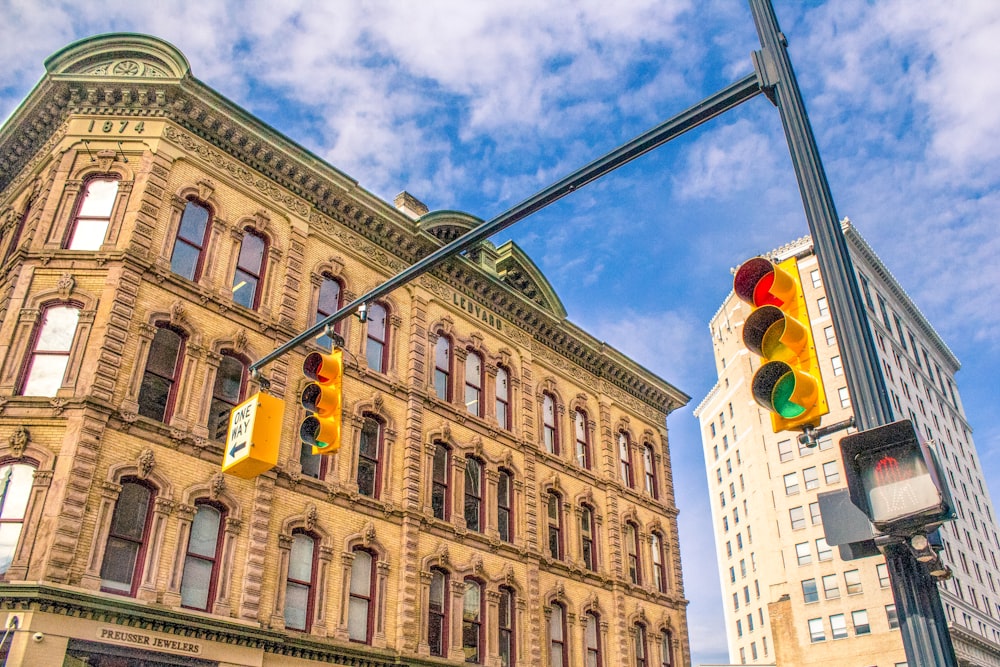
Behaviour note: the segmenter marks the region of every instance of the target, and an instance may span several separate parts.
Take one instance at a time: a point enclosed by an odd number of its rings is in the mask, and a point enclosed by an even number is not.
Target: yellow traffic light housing
[[[338,348],[329,353],[314,352],[309,354],[303,362],[303,374],[312,381],[302,391],[300,401],[302,406],[310,413],[300,425],[300,437],[303,442],[312,445],[314,454],[333,454],[340,448],[342,405],[343,351]]]
[[[743,340],[746,347],[762,358],[762,364],[753,377],[752,392],[756,402],[771,413],[772,429],[775,433],[817,425],[829,411],[800,280],[796,258],[790,258],[777,264],[759,256],[743,263],[737,271],[734,280],[734,293],[754,308],[743,325]]]

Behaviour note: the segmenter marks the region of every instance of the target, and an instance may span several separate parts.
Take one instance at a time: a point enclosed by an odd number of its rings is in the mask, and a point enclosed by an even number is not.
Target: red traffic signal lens
[[[303,373],[310,379],[324,384],[339,381],[343,373],[343,359],[341,350],[336,350],[331,353],[324,353],[314,352],[307,355],[303,363]]]

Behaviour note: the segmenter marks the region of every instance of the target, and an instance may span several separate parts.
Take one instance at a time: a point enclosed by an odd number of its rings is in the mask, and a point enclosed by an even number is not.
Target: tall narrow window
[[[323,274],[318,296],[315,323],[319,322],[338,311],[342,305],[342,287],[340,282],[329,275]],[[329,350],[333,348],[333,340],[328,336],[324,334],[316,340],[317,344]],[[334,327],[337,332],[341,331],[339,322]]]
[[[655,460],[655,456],[653,448],[650,444],[645,444],[643,448],[644,471],[645,477],[645,488],[647,493],[654,499],[658,499],[658,490],[656,477]]]
[[[631,488],[633,484],[632,477],[631,448],[628,435],[623,431],[619,431],[618,436],[619,470],[622,483]]]
[[[653,531],[651,535],[652,567],[656,590],[662,593],[666,593],[666,575],[663,545],[663,539],[659,532]]]
[[[503,429],[510,430],[511,426],[510,421],[510,399],[509,378],[507,370],[502,367],[498,367],[497,371],[495,387],[496,391],[496,415],[499,426]]]
[[[351,565],[348,617],[348,634],[351,641],[371,644],[372,624],[375,579],[374,574],[375,560],[370,552],[363,549],[358,548],[353,551],[354,558]]]
[[[219,561],[222,543],[220,536],[224,513],[211,504],[201,502],[196,504],[197,509],[191,526],[181,585],[181,605],[210,612],[218,576],[217,565]]]
[[[545,393],[542,400],[542,413],[543,435],[545,450],[552,454],[559,454],[555,412],[555,402],[554,398],[551,394]]]
[[[481,417],[482,415],[482,403],[481,399],[482,391],[482,383],[483,369],[482,358],[478,353],[469,351],[465,363],[465,397],[464,397],[466,408],[469,413]]]
[[[141,576],[144,555],[146,551],[154,494],[151,488],[135,480],[127,480],[122,483],[122,489],[113,512],[109,534],[101,569],[102,590],[127,595],[134,596]]]
[[[138,398],[140,415],[163,422],[168,420],[174,404],[183,355],[184,341],[182,334],[163,323],[158,323],[150,348]]]
[[[482,664],[484,655],[484,644],[483,603],[482,586],[478,581],[466,578],[463,599],[462,638],[464,659],[465,663]]]
[[[6,573],[12,564],[22,529],[33,482],[35,468],[29,465],[21,464],[9,464],[0,467],[0,574]]]
[[[233,299],[235,303],[251,309],[256,309],[259,305],[265,268],[265,256],[267,249],[267,243],[264,237],[249,229],[245,229],[232,286]]]
[[[636,667],[648,667],[646,636],[646,627],[638,622],[634,627],[635,637],[635,645]]]
[[[466,459],[465,476],[464,509],[464,515],[467,529],[477,532],[482,532],[483,528],[482,514],[483,510],[482,498],[483,478],[482,465],[479,460],[471,457]]]
[[[104,177],[91,179],[87,181],[80,199],[78,209],[65,247],[72,250],[99,250],[106,237],[119,184],[117,179]]]
[[[562,535],[562,505],[560,496],[554,492],[550,492],[547,497],[547,516],[548,538],[548,548],[549,554],[553,559],[561,560],[563,556]]]
[[[672,658],[673,654],[672,645],[673,645],[671,632],[665,630],[661,635],[661,667],[670,667],[674,664]]]
[[[550,667],[567,667],[568,659],[565,648],[565,608],[559,603],[552,603],[549,627],[550,651]]]
[[[591,456],[587,428],[587,414],[583,411],[578,409],[574,411],[574,418],[576,449],[576,455],[577,465],[585,469],[591,469]]]
[[[596,557],[594,545],[595,528],[594,515],[592,508],[588,505],[581,505],[580,518],[581,550],[584,566],[589,570],[596,571]]]
[[[306,632],[310,631],[314,598],[314,588],[316,539],[307,533],[297,531],[293,533],[289,560],[284,609],[285,628]]]
[[[204,253],[210,232],[210,213],[207,208],[193,201],[188,201],[184,209],[171,257],[171,271],[190,280],[198,280],[202,272]]]
[[[507,470],[501,469],[499,473],[497,493],[498,521],[498,530],[500,539],[507,542],[511,542],[513,537],[512,510],[513,486],[513,480],[511,475]]]
[[[450,450],[442,443],[436,441],[433,460],[432,481],[432,496],[431,500],[433,515],[436,519],[446,520],[450,519],[449,503]]]
[[[214,386],[208,425],[209,437],[215,440],[225,440],[228,431],[230,411],[243,400],[246,387],[247,371],[245,362],[231,353],[223,352],[218,368]]]
[[[387,368],[389,335],[388,322],[388,312],[383,304],[375,303],[368,308],[367,317],[366,360],[369,369],[383,374]]]
[[[27,396],[55,396],[64,379],[74,336],[79,318],[79,309],[70,305],[51,305],[43,311],[40,322],[28,361],[19,394]]]
[[[432,568],[430,585],[428,611],[428,635],[427,639],[431,656],[446,656],[447,639],[448,617],[447,593],[448,589],[448,574],[443,570],[436,568]]]
[[[435,344],[435,359],[434,382],[435,392],[438,398],[448,401],[451,397],[450,386],[450,379],[452,362],[451,341],[447,336],[439,335]]]
[[[624,529],[624,537],[627,559],[627,564],[629,580],[634,584],[640,585],[642,580],[638,544],[638,530],[635,524],[631,522],[626,522]]]
[[[498,606],[498,651],[501,667],[514,667],[516,660],[515,613],[515,599],[514,592],[510,587],[502,586],[499,590],[500,596]]]
[[[593,612],[587,612],[584,617],[585,629],[585,667],[603,667],[603,662],[601,653],[600,634],[600,623],[599,616]]]
[[[359,440],[357,479],[359,494],[370,497],[379,497],[381,478],[382,427],[380,422],[365,414]]]

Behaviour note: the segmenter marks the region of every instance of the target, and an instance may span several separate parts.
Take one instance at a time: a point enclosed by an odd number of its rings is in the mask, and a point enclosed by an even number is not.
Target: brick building
[[[324,336],[261,369],[272,394],[286,401],[278,466],[250,481],[220,473],[229,408],[259,389],[247,366],[320,319],[481,221],[465,213],[431,211],[405,192],[391,206],[194,78],[182,53],[156,38],[122,33],[72,43],[46,61],[46,74],[0,131],[0,619],[6,628],[0,650],[9,665],[305,665],[314,662],[360,665],[418,664],[555,665],[684,665],[690,663],[666,417],[689,397],[572,324],[544,276],[515,244],[485,244],[371,305],[366,322],[352,318],[338,326],[345,341],[344,426],[339,454],[317,457],[297,439],[302,356],[330,344]]]

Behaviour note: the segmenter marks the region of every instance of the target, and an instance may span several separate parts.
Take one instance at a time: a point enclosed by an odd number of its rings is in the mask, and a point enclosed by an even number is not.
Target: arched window
[[[661,667],[671,667],[674,663],[672,658],[673,656],[672,643],[672,635],[669,630],[664,630],[661,634]]]
[[[652,567],[656,590],[662,593],[667,592],[667,582],[664,558],[663,539],[659,532],[653,531],[651,535]]]
[[[379,303],[374,303],[369,306],[367,314],[367,328],[366,357],[368,368],[379,373],[384,373],[387,368],[389,338],[388,315],[386,307]]]
[[[357,478],[359,493],[369,497],[378,498],[380,493],[381,479],[381,463],[383,444],[383,431],[381,423],[369,415],[365,415],[359,439]]]
[[[451,400],[450,382],[452,363],[452,347],[450,338],[440,333],[435,344],[435,358],[434,381],[435,392],[438,398],[447,401]]]
[[[467,355],[465,363],[465,393],[464,398],[467,411],[471,414],[482,417],[482,403],[481,399],[482,391],[482,381],[483,369],[482,358],[478,353],[470,351]]]
[[[87,180],[77,205],[77,211],[69,232],[65,247],[72,250],[99,250],[106,237],[119,185],[117,178],[105,176]]]
[[[450,451],[447,446],[439,442],[435,442],[435,446],[433,460],[431,501],[433,516],[438,519],[447,520],[451,517],[449,509],[450,503],[449,485],[450,475]]]
[[[155,493],[151,487],[136,479],[126,479],[122,484],[122,489],[114,509],[100,574],[102,590],[131,596],[135,595],[142,572],[144,556],[147,548]]]
[[[431,574],[428,609],[428,633],[427,640],[430,650],[430,654],[434,656],[445,656],[448,643],[447,631],[448,625],[448,606],[447,601],[449,576],[447,572],[439,568],[431,568]]]
[[[585,667],[603,667],[603,660],[601,651],[600,634],[600,617],[594,612],[587,612],[584,617],[585,631]]]
[[[342,286],[340,282],[328,274],[323,274],[318,293],[315,324],[336,313],[342,306]],[[324,348],[329,350],[333,348],[333,341],[325,334],[316,339],[317,344]],[[341,332],[339,321],[334,327],[335,331]]]
[[[196,512],[192,522],[181,582],[181,605],[205,611],[211,611],[211,605],[215,595],[222,544],[221,536],[225,513],[215,505],[203,501],[196,503]]]
[[[349,640],[370,645],[372,634],[375,593],[375,575],[374,570],[376,561],[372,554],[366,550],[359,548],[355,548],[351,569],[350,590],[348,616],[348,624]]]
[[[465,663],[482,664],[485,653],[485,645],[483,597],[482,583],[468,577],[464,582],[462,631],[463,651]]]
[[[293,534],[289,560],[285,594],[284,617],[286,628],[306,632],[310,631],[314,601],[314,581],[316,566],[316,540],[314,536],[297,529]]]
[[[176,390],[178,386],[185,341],[184,334],[164,323],[157,323],[146,364],[138,399],[140,415],[163,422],[168,420],[176,398]]]
[[[581,550],[584,566],[589,570],[596,571],[597,567],[595,546],[594,541],[596,533],[593,508],[586,504],[581,505],[580,518]]]
[[[638,543],[638,530],[635,524],[631,522],[626,522],[624,526],[624,538],[627,558],[626,563],[628,570],[629,581],[634,584],[641,585],[642,580],[641,575],[641,567]]]
[[[477,459],[467,456],[465,470],[464,515],[467,529],[481,533],[483,529],[483,474],[482,463]]]
[[[24,464],[8,464],[0,467],[0,574],[7,572],[13,562],[22,529],[33,482],[35,467]]]
[[[198,280],[201,275],[203,267],[204,251],[207,245],[210,232],[210,212],[208,208],[194,201],[188,201],[185,205],[171,257],[171,270],[175,273],[193,281]]]
[[[64,379],[79,318],[79,308],[68,304],[59,304],[46,307],[42,313],[40,325],[37,327],[31,351],[28,357],[19,394],[27,396],[55,396]]]
[[[551,557],[558,560],[562,560],[563,556],[562,525],[562,501],[560,496],[555,492],[549,492],[547,495],[547,516],[548,538],[548,550]]]
[[[233,299],[235,303],[251,309],[256,309],[260,302],[266,265],[265,258],[268,244],[266,238],[250,229],[246,228],[244,234],[232,286]]]
[[[515,609],[515,595],[512,589],[502,585],[499,590],[500,596],[498,606],[498,640],[499,644],[498,649],[501,667],[514,667],[516,660]]]
[[[496,415],[499,426],[503,429],[510,430],[511,426],[510,419],[510,397],[509,376],[507,370],[502,367],[498,367],[497,371],[495,387],[496,401]]]
[[[591,466],[591,456],[589,440],[587,430],[587,414],[582,410],[578,409],[574,411],[574,418],[576,449],[576,456],[577,464],[582,468],[590,470]]]
[[[551,609],[551,613],[549,626],[550,654],[550,667],[567,667],[568,663],[568,657],[565,644],[566,629],[565,624],[565,609],[561,603],[553,602]]]
[[[555,399],[550,393],[544,393],[542,399],[542,413],[543,435],[545,450],[552,454],[559,454],[558,435],[556,426],[555,407]]]
[[[640,623],[636,623],[634,627],[636,667],[648,667],[647,651],[646,626]]]
[[[247,379],[247,367],[245,362],[231,352],[223,351],[219,365],[214,386],[208,425],[209,437],[215,440],[225,440],[228,429],[230,411],[244,399]]]
[[[632,472],[631,449],[629,437],[624,431],[619,431],[618,436],[619,465],[621,481],[628,487],[632,488],[633,484],[632,477]]]
[[[658,490],[655,465],[655,456],[653,448],[651,444],[645,444],[643,448],[643,455],[645,479],[645,488],[647,493],[654,499],[658,499]]]
[[[500,469],[499,473],[497,493],[498,523],[498,530],[500,539],[510,543],[513,539],[513,519],[512,510],[513,488],[513,478],[510,472],[504,469]]]

